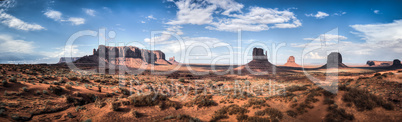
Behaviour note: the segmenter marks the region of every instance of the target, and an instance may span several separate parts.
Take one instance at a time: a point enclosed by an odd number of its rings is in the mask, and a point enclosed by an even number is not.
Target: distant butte
[[[266,51],[264,55],[264,50],[261,48],[254,48],[253,50],[252,57],[253,55],[253,60],[248,63],[237,68],[234,70],[239,70],[243,73],[250,73],[254,72],[263,73],[272,73],[277,67],[269,62],[267,57],[267,53]]]
[[[348,68],[348,66],[346,66],[346,65],[342,63],[342,55],[338,52],[332,52],[328,55],[327,60],[327,64],[324,65],[320,68]]]
[[[165,60],[165,55],[162,51],[158,50],[151,50],[141,49],[137,47],[131,46],[124,46],[116,47],[101,45],[99,45],[98,48],[93,50],[93,55],[85,56],[81,58],[74,62],[75,63],[88,63],[99,64],[99,63],[107,65],[107,64],[120,65],[124,65],[128,67],[138,67],[142,65],[152,64],[161,65],[171,65],[171,63]]]
[[[287,61],[288,62],[284,64],[284,66],[291,67],[300,67],[300,65],[296,64],[295,61],[295,57],[294,56],[290,56]]]

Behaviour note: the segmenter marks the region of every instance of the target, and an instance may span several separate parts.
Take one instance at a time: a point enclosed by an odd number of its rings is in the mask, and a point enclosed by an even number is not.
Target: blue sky
[[[300,64],[303,58],[306,64],[324,64],[326,55],[331,51],[339,51],[343,55],[344,63],[349,64],[363,64],[368,60],[391,60],[401,58],[402,48],[402,1],[370,1],[366,0],[358,1],[330,1],[268,0],[264,1],[256,0],[223,0],[219,1],[207,0],[168,0],[156,1],[82,0],[57,0],[53,1],[43,0],[30,1],[26,0],[6,0],[0,2],[0,63],[56,63],[61,56],[83,56],[92,54],[92,49],[97,47],[99,43],[97,37],[84,36],[78,39],[65,50],[66,42],[73,34],[83,30],[97,31],[101,28],[106,28],[106,33],[114,32],[114,38],[107,37],[107,44],[112,46],[121,45],[130,45],[144,48],[161,50],[166,53],[166,57],[175,56],[180,62],[193,63],[212,63],[219,58],[218,63],[226,64],[231,63],[227,57],[233,56],[233,63],[246,63],[250,58],[251,52],[247,48],[251,49],[256,44],[266,45],[269,55],[269,60],[278,65],[284,64],[290,55],[296,56],[296,62]],[[306,44],[311,43],[310,48],[320,45],[320,39],[330,45],[335,44],[336,48],[331,47],[306,53]],[[208,53],[199,46],[189,50],[193,45],[203,45],[210,50],[210,56],[202,56]],[[287,44],[276,51],[272,48],[272,43],[277,45],[281,43]],[[238,47],[238,29],[241,30],[242,47]],[[151,38],[151,32],[162,32]],[[178,40],[183,40],[185,45],[179,45]],[[150,42],[156,42],[154,48],[150,46]],[[228,55],[230,51],[227,47],[231,47],[233,55]],[[180,55],[187,51],[188,55]],[[260,45],[256,47],[265,47]]]

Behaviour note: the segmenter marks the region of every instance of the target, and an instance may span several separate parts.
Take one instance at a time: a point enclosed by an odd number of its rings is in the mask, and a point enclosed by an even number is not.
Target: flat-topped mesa
[[[394,63],[391,61],[374,61],[370,60],[366,62],[366,65],[371,66],[390,66]]]
[[[264,50],[261,48],[253,48],[253,52],[252,57],[253,55],[253,60],[268,60],[267,57],[267,53],[266,51],[264,55]]]
[[[342,63],[342,55],[338,52],[332,52],[328,55],[327,60],[327,65],[326,63],[323,67],[322,65],[322,68],[347,68],[347,66],[346,65]]]
[[[164,60],[165,60],[165,55],[162,51],[158,50],[154,50],[154,51],[151,50],[141,49],[137,47],[131,46],[126,46],[114,47],[102,45],[99,45],[98,49],[96,51],[94,48],[94,55],[109,60],[109,59],[120,58],[139,58],[143,60],[144,62],[152,64],[159,60],[159,59]]]
[[[131,46],[124,46],[116,47],[101,45],[99,45],[98,48],[93,50],[93,55],[85,56],[74,62],[74,63],[79,64],[95,64],[100,66],[117,65],[124,65],[128,67],[139,67],[148,64],[164,64],[171,65],[171,63],[167,62],[165,59],[165,55],[162,51],[158,50],[151,50],[141,49],[137,47]]]

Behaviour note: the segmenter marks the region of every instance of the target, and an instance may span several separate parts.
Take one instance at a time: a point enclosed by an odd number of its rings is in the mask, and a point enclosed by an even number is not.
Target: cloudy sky
[[[55,63],[63,56],[82,56],[92,54],[92,49],[97,48],[99,44],[114,46],[130,45],[148,49],[162,50],[169,57],[175,56],[180,62],[193,63],[231,63],[228,59],[233,58],[232,63],[246,63],[250,58],[252,47],[261,47],[268,50],[268,56],[270,61],[278,65],[284,64],[289,56],[294,55],[297,63],[301,63],[303,58],[306,64],[324,64],[326,55],[333,51],[339,51],[343,56],[344,64],[363,64],[368,60],[385,60],[402,59],[402,1],[372,1],[366,0],[349,2],[349,0],[325,1],[276,0],[219,0],[192,0],[130,1],[108,0],[87,0],[83,1],[69,0],[57,0],[53,1],[43,0],[30,1],[26,0],[0,0],[0,63]],[[73,35],[84,31],[92,31],[97,32],[96,36],[84,36],[79,38],[65,48],[67,40]],[[99,37],[105,37],[103,42],[99,42]],[[100,32],[104,28],[106,33]]]

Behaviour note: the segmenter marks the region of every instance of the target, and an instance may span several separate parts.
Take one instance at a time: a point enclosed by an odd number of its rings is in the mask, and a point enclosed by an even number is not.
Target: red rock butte
[[[284,66],[293,67],[300,67],[300,65],[296,64],[295,61],[295,57],[294,56],[290,56],[287,61],[288,62],[284,64]]]
[[[342,55],[338,52],[332,52],[328,55],[327,60],[327,64],[324,65],[320,68],[348,68],[348,66],[346,66],[346,65],[342,63]]]
[[[170,57],[168,61],[169,63],[174,64],[178,64],[180,63],[176,61],[174,56],[172,57]]]
[[[276,66],[272,64],[268,61],[267,55],[266,51],[264,55],[264,50],[261,48],[254,48],[253,50],[252,57],[253,55],[253,60],[246,64],[235,69],[236,70],[241,70],[242,73],[251,73],[250,70],[253,72],[266,72],[271,73],[275,68],[276,70]]]
[[[392,66],[390,67],[395,68],[402,68],[402,65],[400,60],[398,59],[394,59],[393,62]]]
[[[93,63],[101,65],[111,64],[116,65],[124,65],[128,67],[136,67],[140,66],[144,64],[168,65],[172,64],[165,60],[165,55],[162,51],[158,50],[151,50],[141,49],[137,47],[131,46],[122,46],[116,47],[101,45],[99,45],[98,48],[93,50],[93,55],[85,56],[74,62],[75,63]]]

